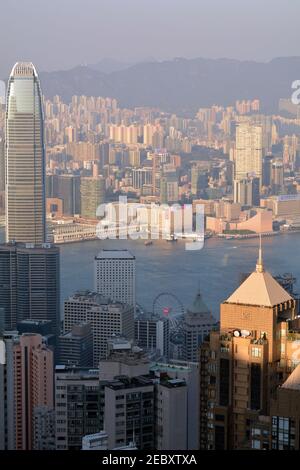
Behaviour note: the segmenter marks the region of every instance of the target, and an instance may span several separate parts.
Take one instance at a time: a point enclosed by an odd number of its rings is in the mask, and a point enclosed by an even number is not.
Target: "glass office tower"
[[[44,243],[46,239],[45,200],[45,155],[43,129],[43,117],[40,86],[37,73],[32,63],[26,63],[18,62],[13,68],[8,82],[6,120],[6,241],[27,242],[37,244]]]

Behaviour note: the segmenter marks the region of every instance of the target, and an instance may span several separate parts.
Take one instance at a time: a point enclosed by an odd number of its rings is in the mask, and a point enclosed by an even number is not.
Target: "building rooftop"
[[[293,371],[288,378],[284,383],[281,388],[292,390],[300,390],[300,363]]]
[[[16,77],[28,78],[29,77],[37,77],[37,73],[33,63],[29,62],[17,62],[14,66],[11,73],[11,76]]]
[[[117,377],[106,385],[106,387],[107,387],[114,390],[119,390],[135,388],[153,385],[153,379],[148,376],[140,376],[131,378],[126,376],[117,376]]]
[[[203,299],[201,294],[200,289],[199,289],[193,303],[192,304],[188,309],[188,312],[197,314],[198,313],[210,314],[210,310],[209,309],[205,303]]]
[[[186,387],[186,383],[185,380],[181,379],[169,379],[165,380],[162,380],[160,381],[160,385],[165,387],[170,388]]]
[[[119,308],[124,308],[128,306],[126,304],[119,301],[114,301],[109,298],[97,293],[87,290],[85,291],[78,291],[76,292],[65,300],[65,303],[70,302],[78,302],[96,305],[101,306],[107,306]]]
[[[59,252],[59,247],[51,243],[45,243],[39,244],[10,241],[11,242],[4,243],[0,243],[0,247],[1,251],[4,250],[14,250],[16,249],[24,251],[30,250],[34,250],[36,252],[40,251],[43,252],[46,250],[55,252]]]
[[[279,304],[293,300],[289,293],[272,277],[272,275],[264,270],[261,247],[260,246],[259,257],[257,262],[256,269],[235,291],[225,302],[228,303],[249,305],[273,307]]]
[[[140,321],[144,321],[155,322],[155,323],[160,321],[167,322],[168,320],[168,318],[167,317],[163,317],[157,314],[150,312],[141,312],[136,316],[135,320]]]
[[[92,380],[98,380],[99,376],[99,369],[81,368],[75,366],[57,365],[55,367],[55,371],[56,377],[60,379],[62,378],[63,380],[66,378],[69,380],[83,380],[87,379]]]
[[[130,251],[120,249],[110,250],[102,249],[95,258],[95,260],[100,259],[130,259],[134,260],[135,256],[130,253]]]
[[[267,272],[253,272],[236,290],[225,302],[229,303],[251,305],[271,307],[292,300],[292,298],[288,292],[284,290],[278,282]]]
[[[150,370],[154,372],[156,371],[177,372],[190,372],[192,371],[192,367],[191,362],[179,361],[177,362],[164,363],[162,362],[153,362],[150,367]]]

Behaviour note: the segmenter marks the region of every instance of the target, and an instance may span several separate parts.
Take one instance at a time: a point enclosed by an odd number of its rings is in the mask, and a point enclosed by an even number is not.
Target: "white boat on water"
[[[171,234],[166,237],[166,241],[171,242],[177,242],[178,238],[173,234]]]

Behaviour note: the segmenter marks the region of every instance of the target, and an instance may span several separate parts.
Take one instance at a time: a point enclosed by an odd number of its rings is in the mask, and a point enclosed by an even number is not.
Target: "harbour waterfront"
[[[158,294],[165,292],[175,294],[187,308],[192,302],[199,286],[205,301],[212,311],[216,318],[219,318],[219,304],[227,298],[239,284],[240,274],[253,271],[258,254],[258,239],[226,240],[215,238],[206,239],[203,249],[198,251],[185,251],[185,241],[179,240],[175,243],[169,243],[164,240],[155,240],[153,244],[145,247],[144,240],[96,240],[60,245],[61,255],[61,305],[66,298],[77,290],[93,289],[94,257],[102,249],[128,249],[136,256],[137,302],[148,311],[152,310],[153,300]],[[300,232],[282,234],[277,237],[269,237],[263,238],[263,255],[266,269],[274,275],[286,273],[292,273],[298,280],[296,289],[300,290],[300,250]],[[0,239],[4,240],[4,229],[0,228]]]
[[[61,245],[61,275],[62,295],[68,296],[78,289],[93,289],[93,259],[100,249],[104,248],[109,249],[124,248],[128,249],[136,256],[137,276],[137,300],[146,310],[151,310],[154,297],[162,292],[166,292],[176,294],[186,308],[191,304],[199,286],[206,302],[218,319],[219,317],[219,304],[229,296],[238,285],[240,273],[253,271],[258,254],[258,239],[236,240],[208,239],[205,243],[204,248],[199,251],[186,251],[184,241],[169,243],[165,241],[156,241],[150,246],[145,246],[144,241],[122,240],[115,240],[95,241]],[[266,269],[275,275],[290,272],[300,281],[300,233],[294,233],[263,239],[263,253]]]

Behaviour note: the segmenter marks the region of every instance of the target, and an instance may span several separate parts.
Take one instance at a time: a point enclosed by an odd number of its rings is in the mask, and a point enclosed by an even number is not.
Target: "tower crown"
[[[265,271],[263,261],[262,250],[261,235],[260,237],[259,254],[256,265],[256,268],[225,302],[228,303],[260,306],[273,307],[276,305],[293,300],[289,293],[273,278],[271,274]]]
[[[17,62],[14,66],[11,72],[11,77],[24,77],[22,78],[29,77],[33,77],[31,76],[37,77],[37,73],[35,68],[32,62]]]

